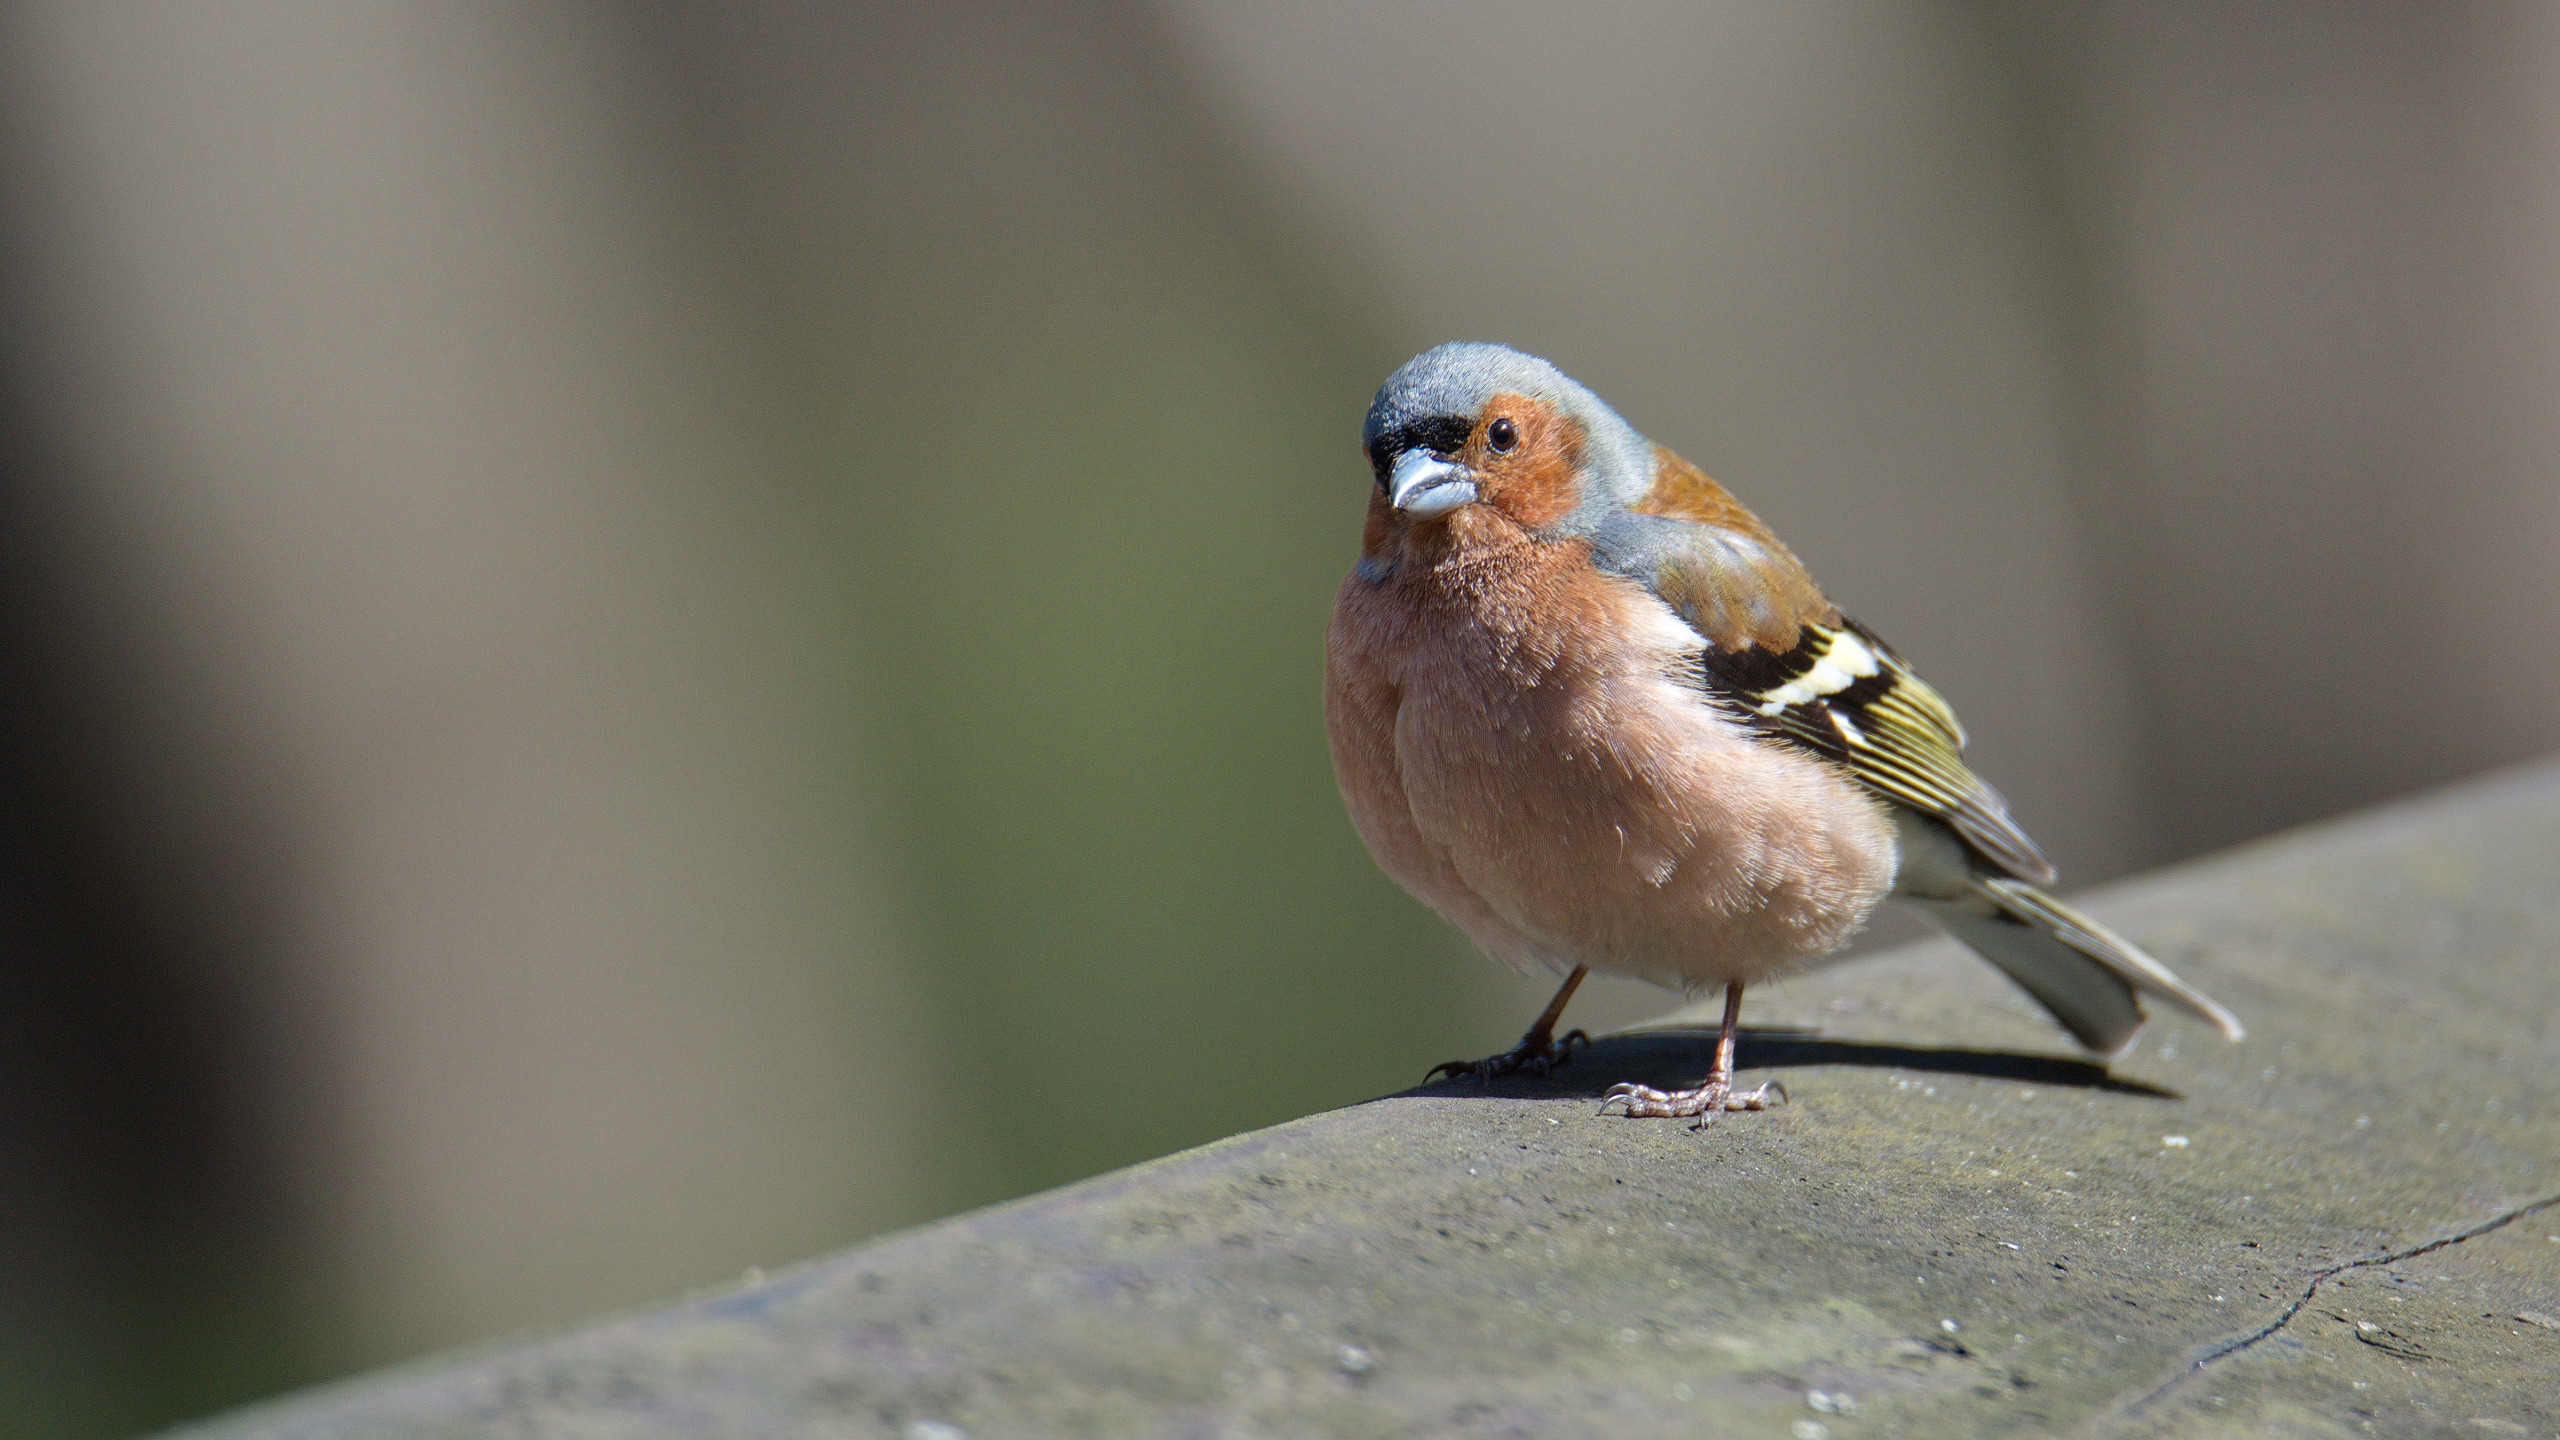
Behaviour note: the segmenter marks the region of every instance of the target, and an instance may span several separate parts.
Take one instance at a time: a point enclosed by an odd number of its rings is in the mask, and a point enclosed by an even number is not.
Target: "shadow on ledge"
[[[1736,1073],[1835,1065],[2000,1079],[2039,1086],[2074,1088],[2169,1100],[2184,1100],[2180,1093],[2116,1075],[2097,1062],[2069,1057],[2015,1052],[1825,1039],[1799,1031],[1745,1030],[1738,1032]],[[1398,1093],[1446,1098],[1598,1098],[1611,1086],[1626,1080],[1664,1088],[1697,1084],[1710,1064],[1718,1032],[1703,1028],[1655,1029],[1612,1035],[1596,1041],[1545,1078],[1518,1073],[1482,1087],[1470,1078],[1446,1079]]]

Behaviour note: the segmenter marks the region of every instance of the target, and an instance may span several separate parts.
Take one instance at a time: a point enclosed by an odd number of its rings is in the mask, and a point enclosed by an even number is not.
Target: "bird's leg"
[[[1783,1099],[1785,1088],[1773,1080],[1747,1092],[1735,1092],[1731,1085],[1739,1011],[1744,986],[1738,981],[1728,985],[1723,1022],[1712,1068],[1702,1085],[1687,1091],[1665,1091],[1631,1083],[1616,1084],[1604,1095],[1602,1112],[1612,1103],[1622,1104],[1627,1118],[1700,1116],[1696,1129],[1703,1129],[1726,1111],[1767,1109],[1768,1097],[1773,1090]]]
[[[1555,1066],[1569,1062],[1574,1044],[1589,1045],[1589,1037],[1580,1029],[1567,1033],[1560,1042],[1554,1038],[1554,1028],[1579,984],[1586,977],[1588,966],[1577,966],[1567,977],[1539,1017],[1512,1050],[1476,1061],[1456,1060],[1436,1065],[1426,1076],[1426,1084],[1444,1076],[1473,1076],[1480,1084],[1526,1068],[1543,1077]]]

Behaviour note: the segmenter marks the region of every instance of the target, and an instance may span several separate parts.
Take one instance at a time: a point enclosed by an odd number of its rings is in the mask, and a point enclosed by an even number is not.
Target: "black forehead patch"
[[[1471,418],[1458,416],[1432,416],[1407,420],[1387,428],[1371,441],[1368,454],[1380,485],[1385,486],[1394,458],[1408,450],[1421,449],[1448,454],[1463,448],[1473,431],[1474,423]]]

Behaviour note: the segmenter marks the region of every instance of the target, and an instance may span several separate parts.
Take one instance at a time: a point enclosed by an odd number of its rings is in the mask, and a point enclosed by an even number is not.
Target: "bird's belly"
[[[1610,674],[1565,665],[1523,686],[1505,674],[1444,674],[1431,684],[1405,687],[1396,718],[1395,753],[1415,827],[1487,906],[1552,960],[1689,987],[1760,977],[1838,947],[1858,927],[1893,881],[1895,841],[1883,807],[1826,764],[1758,741],[1696,694],[1657,673]]]

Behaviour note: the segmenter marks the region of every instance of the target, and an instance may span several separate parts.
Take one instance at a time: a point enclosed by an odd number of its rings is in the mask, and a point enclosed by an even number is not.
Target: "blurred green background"
[[[112,1436],[435,1347],[595,1313],[1415,1081],[1430,1063],[1508,1044],[1547,988],[1502,974],[1376,873],[1339,813],[1318,716],[1322,628],[1366,503],[1359,416],[1395,363],[1446,338],[1501,339],[1548,355],[1740,493],[1966,714],[1979,764],[2081,884],[2548,750],[2560,741],[2560,669],[2532,662],[2560,605],[2560,411],[2560,11],[2548,6],[1258,6],[1225,0],[1031,7],[20,4],[0,30],[0,1140],[0,1435]],[[1630,1020],[1670,997],[1627,984],[1585,989],[1580,1024]]]

